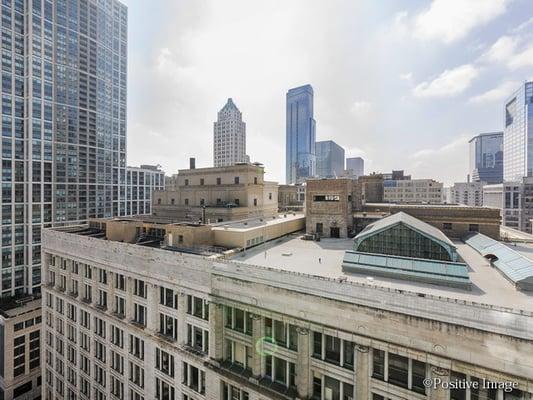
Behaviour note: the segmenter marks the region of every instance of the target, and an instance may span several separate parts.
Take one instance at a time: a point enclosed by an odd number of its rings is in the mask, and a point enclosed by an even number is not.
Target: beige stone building
[[[438,204],[442,203],[442,196],[443,184],[432,179],[406,179],[402,180],[385,180],[384,183],[383,201],[389,203],[411,203],[434,204]]]
[[[94,219],[89,221],[89,226],[102,234],[95,233],[96,236],[101,236],[113,241],[161,246],[187,251],[216,254],[233,249],[247,249],[305,229],[305,218],[303,214],[291,213],[286,213],[266,218],[253,218],[236,221],[229,221],[224,223],[206,224],[181,222],[177,223],[170,223],[144,216],[132,218]]]
[[[153,192],[153,216],[172,220],[177,222],[188,221],[196,222],[202,220],[205,212],[205,222],[223,222],[254,217],[268,217],[276,214],[278,207],[278,183],[264,180],[264,167],[258,164],[239,164],[231,166],[212,168],[196,168],[185,170],[181,170],[166,181],[166,190]]]
[[[296,184],[294,185],[278,185],[278,205],[279,211],[304,211],[306,184]]]
[[[460,256],[469,261],[471,283],[480,290],[471,291],[435,285],[343,274],[341,267],[343,256],[352,243],[325,239],[322,243],[292,239],[273,244],[266,252],[261,248],[228,261],[135,244],[117,242],[98,237],[95,229],[83,228],[46,231],[43,236],[43,395],[45,399],[107,399],[210,400],[311,399],[324,400],[373,399],[445,400],[460,399],[531,400],[533,389],[533,306],[527,294],[518,291],[489,266],[488,261],[464,243],[457,243]],[[462,387],[450,392],[450,382],[460,382]]]
[[[16,300],[9,298],[3,298],[0,302],[0,393],[1,399],[18,399],[22,400],[31,399],[40,399],[42,387],[41,368],[41,324],[42,314],[40,297],[34,296],[20,297]]]

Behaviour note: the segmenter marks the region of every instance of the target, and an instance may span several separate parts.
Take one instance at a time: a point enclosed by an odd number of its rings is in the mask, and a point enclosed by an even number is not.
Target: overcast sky
[[[161,164],[168,175],[188,166],[189,157],[196,156],[198,166],[211,166],[213,126],[218,111],[230,96],[239,108],[247,125],[247,152],[252,160],[264,163],[268,179],[285,182],[285,94],[289,88],[309,83],[314,87],[317,140],[333,140],[345,148],[347,156],[363,156],[367,172],[403,169],[415,178],[434,178],[447,184],[465,180],[468,172],[468,140],[479,132],[503,130],[503,100],[525,80],[533,78],[533,2],[526,0],[437,0],[430,1],[342,0],[123,0],[129,8],[128,165]]]

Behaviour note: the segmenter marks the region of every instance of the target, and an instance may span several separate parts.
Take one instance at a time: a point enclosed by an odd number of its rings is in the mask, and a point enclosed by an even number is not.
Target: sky
[[[434,178],[448,185],[466,180],[468,172],[468,140],[479,133],[503,130],[503,103],[523,81],[533,79],[533,3],[529,0],[378,0],[122,0],[129,8],[128,131],[128,165],[160,164],[168,176],[188,166],[189,157],[196,157],[198,168],[213,164],[213,123],[228,97],[232,98],[241,111],[247,126],[247,152],[253,161],[264,163],[267,179],[285,183],[285,96],[288,89],[310,83],[314,89],[314,114],[317,140],[333,140],[345,148],[347,157],[360,156],[365,159],[365,172],[385,172],[400,168],[415,178]]]

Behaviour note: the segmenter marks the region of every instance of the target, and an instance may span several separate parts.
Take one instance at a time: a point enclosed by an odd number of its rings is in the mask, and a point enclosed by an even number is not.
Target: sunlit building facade
[[[533,81],[523,83],[518,89],[506,102],[504,107],[504,133],[503,138],[504,165],[503,169],[505,181],[516,181],[528,176],[533,176]]]

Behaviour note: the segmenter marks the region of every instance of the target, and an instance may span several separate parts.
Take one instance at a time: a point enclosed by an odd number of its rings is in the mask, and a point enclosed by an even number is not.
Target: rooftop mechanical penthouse
[[[194,400],[322,399],[345,400],[418,399],[532,399],[533,387],[533,301],[530,293],[518,290],[477,251],[468,244],[454,242],[459,256],[469,265],[470,290],[422,282],[344,273],[342,265],[346,250],[353,249],[353,240],[325,239],[320,242],[305,241],[294,235],[252,248],[233,256],[189,254],[150,241],[150,246],[109,240],[105,230],[81,226],[44,231],[43,240],[43,394],[45,398]],[[513,382],[517,388],[509,390],[473,387],[451,391],[441,386],[425,388],[424,378],[444,381]]]

